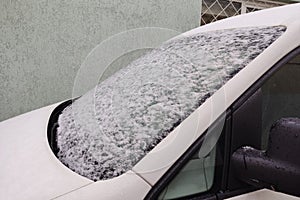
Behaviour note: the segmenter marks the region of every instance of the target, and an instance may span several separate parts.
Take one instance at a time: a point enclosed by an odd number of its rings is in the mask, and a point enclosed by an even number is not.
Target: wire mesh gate
[[[204,25],[218,20],[237,15],[252,12],[263,9],[268,8],[284,5],[286,4],[286,3],[264,0],[202,0],[201,24],[202,25]]]

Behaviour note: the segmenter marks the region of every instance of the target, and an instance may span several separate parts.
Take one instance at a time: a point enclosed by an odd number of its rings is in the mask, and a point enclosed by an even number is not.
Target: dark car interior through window
[[[230,156],[239,148],[243,146],[247,146],[262,150],[267,150],[268,144],[270,130],[273,124],[282,118],[289,117],[300,118],[300,103],[299,99],[300,91],[300,61],[300,48],[297,48],[280,61],[272,68],[259,80],[239,99],[232,105],[232,131]],[[239,179],[235,173],[233,166],[229,163],[229,171],[227,186],[227,191],[238,190],[250,186]],[[269,187],[258,180],[254,180],[250,184],[258,189],[264,187]]]

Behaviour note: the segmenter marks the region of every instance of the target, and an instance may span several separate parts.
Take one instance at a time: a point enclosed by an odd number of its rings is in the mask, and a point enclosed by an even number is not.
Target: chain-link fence
[[[279,1],[257,0],[202,0],[201,24],[202,25],[210,23],[218,20],[237,15],[256,11],[264,9],[279,6],[284,5],[287,3],[277,2]]]

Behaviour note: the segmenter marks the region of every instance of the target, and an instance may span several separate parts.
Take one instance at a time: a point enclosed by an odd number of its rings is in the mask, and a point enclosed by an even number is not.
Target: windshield
[[[122,69],[98,85],[92,90],[73,102],[63,110],[58,119],[57,138],[58,158],[68,167],[79,174],[95,181],[113,178],[129,170],[179,124],[195,110],[210,96],[263,51],[285,31],[285,27],[281,26],[271,27],[252,27],[213,31],[195,34],[187,37],[182,36],[164,43],[161,47],[153,50]]]

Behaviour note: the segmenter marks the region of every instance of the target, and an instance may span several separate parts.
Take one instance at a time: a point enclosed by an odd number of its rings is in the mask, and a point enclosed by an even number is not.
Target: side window
[[[271,127],[273,123],[281,118],[286,117],[300,117],[300,55],[298,55],[290,61],[284,65],[276,72],[265,82],[261,88],[262,90],[262,148],[266,149],[268,141],[268,134]]]
[[[216,183],[215,179],[216,175],[222,167],[223,161],[223,153],[224,141],[223,137],[229,120],[228,119],[224,120],[225,119],[225,115],[217,120],[206,132],[202,139],[201,145],[197,145],[199,146],[186,163],[183,167],[172,179],[163,189],[158,198],[159,200],[168,199],[172,199],[185,198],[193,196],[201,195],[205,192],[209,191]]]
[[[278,128],[278,122],[275,129],[271,129],[276,122],[282,118],[300,118],[300,50],[299,48],[290,53],[276,65],[239,99],[234,104],[232,108],[232,128],[230,158],[229,166],[228,185],[228,191],[236,191],[251,187],[257,189],[262,188],[275,188],[275,190],[289,194],[298,194],[299,188],[295,189],[292,177],[297,177],[297,170],[288,171],[286,166],[298,167],[294,162],[297,157],[297,151],[293,151],[287,152],[286,149],[293,149],[290,147],[297,146],[291,144],[289,132],[293,133],[293,130],[282,131],[286,127],[283,125]],[[295,119],[292,121],[286,120],[286,122],[296,126]],[[268,144],[269,140],[273,142],[273,146]],[[279,132],[273,132],[281,129],[281,136]],[[287,140],[280,141],[285,137],[285,133]],[[272,130],[272,138],[269,137]]]
[[[179,173],[168,185],[163,191],[160,195],[158,199],[162,200],[163,199],[174,199],[184,197],[195,194],[199,193],[204,192],[210,189],[213,183],[214,171],[216,152],[215,147],[207,156],[203,157],[200,155],[198,150],[189,161]]]

